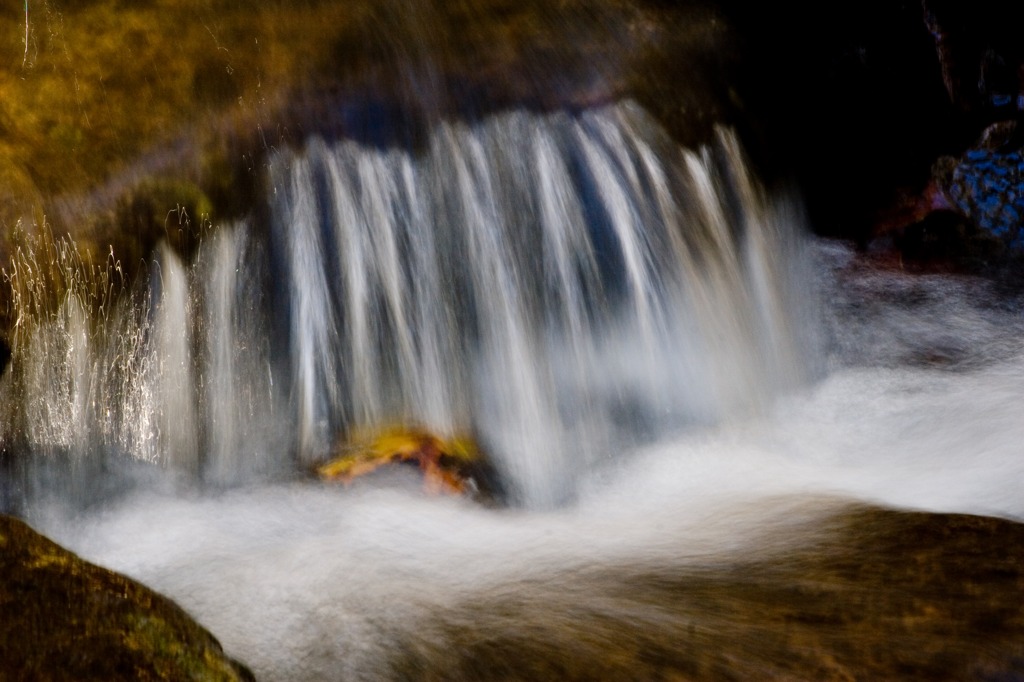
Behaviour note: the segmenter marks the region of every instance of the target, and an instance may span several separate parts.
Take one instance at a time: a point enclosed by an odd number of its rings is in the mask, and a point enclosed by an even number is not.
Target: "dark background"
[[[820,3],[816,8],[797,2],[745,3],[726,0],[721,5],[742,38],[741,84],[747,116],[747,139],[761,167],[769,177],[794,176],[805,196],[815,229],[820,233],[866,241],[877,216],[909,193],[920,192],[929,178],[931,166],[940,155],[960,155],[991,122],[1021,117],[1016,98],[1024,88],[1024,37],[1024,3],[992,0],[903,2],[883,1]],[[930,29],[941,29],[941,44]]]

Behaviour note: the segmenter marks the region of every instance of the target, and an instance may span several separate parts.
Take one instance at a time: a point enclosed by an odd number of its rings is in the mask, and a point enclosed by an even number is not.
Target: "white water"
[[[206,312],[192,346],[170,333],[145,334],[138,356],[192,364],[199,407],[149,403],[208,424],[184,430],[216,453],[205,474],[224,485],[241,479],[249,485],[214,494],[135,491],[83,516],[35,507],[31,519],[56,538],[98,563],[126,572],[176,599],[264,680],[387,679],[394,648],[429,644],[432,623],[466,617],[461,608],[476,596],[529,595],[532,582],[625,563],[671,569],[699,565],[781,542],[788,529],[832,506],[823,496],[849,497],[891,505],[1022,518],[1024,359],[1019,298],[974,278],[905,275],[862,264],[846,247],[821,241],[801,249],[799,214],[787,197],[766,198],[748,181],[726,138],[724,160],[674,151],[640,113],[627,106],[573,118],[508,115],[476,128],[442,128],[423,155],[311,143],[304,156],[276,161],[275,248],[284,261],[270,267],[286,295],[273,312],[287,311],[287,361],[277,363],[260,315],[231,308],[230,300],[258,298],[236,260],[249,249],[239,231],[225,231],[190,270],[162,267],[163,277],[204,293],[185,297],[167,285],[145,320],[159,329],[192,305]],[[307,482],[277,483],[237,473],[259,458],[314,458],[346,424],[410,417],[442,430],[473,426],[491,448],[525,506],[496,512],[463,501],[425,498],[412,480],[343,490]],[[95,409],[64,376],[88,376],[87,359],[107,356],[74,345],[88,334],[78,312],[69,307],[51,337],[70,368],[43,382],[51,412]],[[45,432],[41,416],[32,440],[72,449],[77,437],[105,447],[100,429]],[[600,587],[579,579],[573,597],[601,601]],[[628,628],[635,612],[612,613]],[[171,448],[187,454],[193,440]]]
[[[587,477],[577,502],[557,512],[487,511],[458,500],[423,498],[414,485],[341,491],[311,485],[271,486],[191,499],[142,493],[83,521],[50,520],[50,532],[91,559],[126,572],[171,595],[219,637],[227,650],[253,667],[258,677],[265,680],[392,679],[386,662],[396,649],[426,640],[442,648],[454,644],[431,640],[433,623],[463,621],[462,606],[479,597],[529,599],[537,584],[574,576],[572,598],[603,604],[603,588],[582,576],[600,566],[651,566],[663,571],[710,565],[806,539],[798,525],[833,507],[822,495],[837,495],[889,505],[1024,518],[1021,400],[1024,396],[1024,353],[1001,348],[1014,345],[1020,321],[1008,316],[1008,330],[977,335],[971,341],[1000,347],[999,357],[969,350],[962,360],[976,368],[839,366],[821,381],[780,401],[769,414],[694,431],[623,456],[620,464]],[[953,322],[941,306],[920,317],[921,333],[877,342],[885,357],[905,343],[929,348],[928,334]],[[563,619],[580,604],[543,603],[536,610]],[[956,301],[965,293],[958,282],[930,282]],[[628,630],[640,605],[611,614]],[[594,631],[594,637],[623,635]]]
[[[801,267],[792,224],[756,193],[731,135],[724,134],[717,155],[680,153],[636,106],[622,105],[576,117],[505,114],[472,129],[458,123],[439,127],[422,155],[367,149],[350,142],[331,147],[313,139],[301,158],[281,157],[275,161],[275,230],[290,311],[291,354],[300,459],[321,458],[340,427],[412,421],[442,433],[473,431],[485,445],[508,480],[514,498],[530,506],[549,506],[572,495],[579,472],[627,442],[612,422],[627,420],[632,428],[655,430],[760,407],[772,394],[805,379],[810,344],[799,322]]]

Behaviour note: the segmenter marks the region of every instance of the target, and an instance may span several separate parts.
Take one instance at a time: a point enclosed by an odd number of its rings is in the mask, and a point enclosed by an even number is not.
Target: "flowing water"
[[[632,103],[571,114],[504,113],[475,124],[443,123],[417,152],[311,139],[301,151],[282,152],[270,161],[267,224],[223,225],[188,264],[168,250],[160,253],[146,287],[120,298],[98,320],[72,287],[58,309],[28,320],[5,384],[5,436],[31,453],[9,494],[39,526],[90,559],[137,577],[178,601],[263,679],[377,679],[395,677],[395,653],[455,645],[435,630],[440,622],[476,627],[464,603],[480,597],[531,600],[530,586],[549,576],[579,576],[563,598],[591,603],[624,627],[659,617],[645,601],[612,605],[586,571],[630,564],[674,569],[761,550],[841,497],[916,508],[1021,517],[1024,362],[1019,295],[985,279],[947,275],[912,276],[871,264],[844,245],[811,239],[795,198],[769,194],[752,178],[730,131],[705,150],[680,150]],[[486,510],[465,500],[428,498],[403,477],[344,490],[315,483],[300,474],[355,428],[413,422],[443,434],[472,433],[496,463],[512,506]]]
[[[716,150],[680,151],[638,107],[629,103],[572,116],[508,113],[472,127],[456,123],[439,126],[422,152],[310,140],[303,151],[283,153],[271,159],[269,225],[263,230],[243,224],[222,228],[187,265],[168,248],[159,253],[147,289],[111,302],[107,320],[91,320],[73,282],[54,312],[24,310],[23,335],[7,392],[20,411],[7,418],[8,439],[25,442],[36,455],[102,471],[113,455],[153,462],[186,480],[229,485],[322,461],[345,434],[368,427],[411,422],[443,435],[472,433],[497,464],[514,502],[539,509],[573,498],[581,473],[617,457],[617,451],[686,426],[762,410],[778,392],[803,384],[814,371],[818,350],[809,318],[814,305],[796,212],[787,203],[771,204],[748,174],[733,134],[722,131]]]

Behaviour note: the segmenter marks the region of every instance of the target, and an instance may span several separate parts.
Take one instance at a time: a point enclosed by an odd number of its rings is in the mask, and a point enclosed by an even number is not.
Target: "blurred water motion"
[[[123,60],[123,41],[93,38],[95,25],[150,25],[147,7],[84,2],[64,15],[44,6],[51,44],[11,87],[11,102],[66,118],[40,146],[46,119],[11,108],[11,159],[41,172],[10,175],[22,198],[84,186],[61,219],[101,209],[142,174],[181,171],[186,180],[150,187],[210,203],[191,179],[201,165],[234,214],[192,249],[161,246],[140,281],[126,286],[122,264],[91,268],[67,239],[19,250],[4,274],[11,291],[14,363],[0,381],[0,508],[18,513],[85,557],[138,578],[179,602],[264,680],[510,679],[1021,679],[1024,672],[1024,516],[1022,296],[1012,285],[964,276],[906,276],[836,243],[807,237],[799,198],[765,190],[749,169],[733,129],[714,126],[745,106],[734,90],[732,32],[704,2],[466,1],[270,3],[231,14],[223,3],[156,2],[162,19],[182,24],[173,46],[132,33],[138,68],[114,72],[122,87],[75,64],[103,65],[108,50]],[[425,496],[408,470],[343,490],[318,483],[309,473],[348,438],[394,425],[441,440],[469,433],[492,460],[512,503],[501,510]],[[192,105],[211,107],[200,134],[140,152]],[[859,172],[842,154],[818,183]],[[114,136],[84,135],[90,114]],[[90,186],[139,152],[101,188]],[[147,206],[147,230],[164,219]]]
[[[96,321],[77,297],[26,323],[32,335],[4,389],[22,391],[20,431],[42,473],[21,479],[50,491],[64,462],[80,502],[108,494],[116,448],[177,473],[177,481],[217,483],[218,496],[123,491],[93,514],[67,513],[71,495],[50,506],[40,494],[25,511],[57,539],[174,597],[264,679],[489,678],[671,678],[694,679],[942,676],[977,678],[1020,673],[1021,649],[1019,524],[999,520],[873,510],[850,501],[1020,518],[1022,358],[1019,296],[985,279],[950,276],[913,277],[873,265],[843,245],[802,240],[791,200],[766,196],[747,175],[728,132],[716,150],[676,151],[634,106],[621,105],[576,117],[509,114],[477,127],[447,126],[423,155],[312,141],[303,154],[275,158],[269,250],[250,227],[223,231],[187,266],[167,251],[154,284]],[[525,509],[484,510],[464,501],[426,499],[398,473],[384,485],[338,491],[307,482],[275,483],[347,429],[391,418],[416,419],[440,431],[470,424],[487,441]],[[185,366],[175,382],[157,370]]]
[[[188,265],[164,248],[146,289],[111,303],[104,319],[91,318],[72,288],[56,309],[42,314],[25,304],[14,375],[5,382],[8,437],[44,459],[66,459],[78,471],[113,477],[112,457],[153,461],[185,479],[229,485],[324,460],[347,431],[376,425],[411,422],[440,434],[475,433],[508,483],[514,501],[547,508],[572,497],[582,473],[635,444],[690,425],[764,409],[778,392],[802,384],[816,367],[815,329],[798,213],[791,201],[769,201],[746,169],[736,138],[724,129],[714,149],[682,151],[635,105],[627,103],[574,115],[509,113],[476,125],[440,125],[422,153],[311,140],[302,153],[282,153],[272,159],[269,239],[253,226],[223,228]],[[70,484],[88,492],[96,482],[76,472]]]

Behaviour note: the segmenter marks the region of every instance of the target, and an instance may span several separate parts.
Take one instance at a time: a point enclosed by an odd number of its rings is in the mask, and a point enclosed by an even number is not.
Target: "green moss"
[[[114,258],[122,264],[123,272],[129,281],[134,280],[138,269],[151,258],[157,246],[163,242],[183,256],[189,257],[198,245],[203,235],[211,229],[216,216],[213,201],[199,185],[189,179],[170,177],[155,177],[144,180],[122,194],[110,210],[93,217],[88,229],[80,231],[73,241],[84,257],[91,262],[104,262],[113,251]]]
[[[130,579],[84,561],[35,532],[18,519],[0,516],[0,608],[5,616],[0,619],[0,679],[181,681],[188,680],[230,681],[254,679],[247,669],[225,656],[218,642],[172,602]]]
[[[211,223],[213,206],[206,194],[193,182],[176,178],[157,178],[145,180],[122,198],[118,211],[120,227],[129,230],[134,234],[163,236],[173,240],[182,238],[174,235],[195,234],[201,231],[203,225]]]

